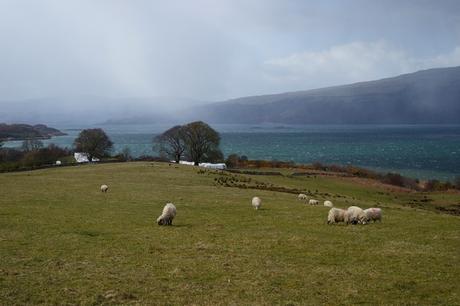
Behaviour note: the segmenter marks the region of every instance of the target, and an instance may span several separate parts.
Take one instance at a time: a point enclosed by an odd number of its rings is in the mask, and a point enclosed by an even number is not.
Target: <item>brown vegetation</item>
[[[301,170],[310,170],[309,172],[301,171],[292,173],[293,176],[314,175],[331,175],[363,178],[375,180],[381,183],[417,191],[444,191],[455,188],[460,190],[460,178],[457,178],[454,183],[448,182],[441,182],[437,180],[430,180],[426,182],[421,182],[417,179],[406,177],[396,173],[389,173],[383,174],[368,169],[352,166],[326,165],[316,162],[310,165],[299,165],[292,162],[271,161],[263,160],[250,160],[241,157],[236,154],[230,154],[225,163],[233,172],[242,170],[235,170],[235,168],[255,169],[262,168],[285,168]],[[269,174],[265,172],[259,172],[249,173],[246,169],[243,173],[250,174]]]

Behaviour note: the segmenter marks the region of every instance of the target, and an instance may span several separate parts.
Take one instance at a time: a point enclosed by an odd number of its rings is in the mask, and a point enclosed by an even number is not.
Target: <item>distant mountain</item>
[[[460,67],[431,69],[379,80],[311,90],[259,96],[245,97],[222,102],[209,104],[193,110],[193,117],[213,123],[279,123],[302,124],[421,124],[444,123],[460,123]]]
[[[61,136],[66,134],[56,129],[47,126],[42,124],[35,125],[19,124],[8,124],[0,123],[0,139],[15,140],[20,140],[32,138],[39,139],[47,139],[53,136]]]
[[[143,124],[156,123],[173,124],[195,120],[203,120],[210,123],[250,123],[317,124],[405,124],[460,123],[460,67],[431,69],[379,80],[311,90],[247,97],[206,104],[196,100],[174,97],[114,98],[91,96],[57,97],[16,101],[0,101],[0,122],[13,123],[44,123],[61,126],[89,124]]]

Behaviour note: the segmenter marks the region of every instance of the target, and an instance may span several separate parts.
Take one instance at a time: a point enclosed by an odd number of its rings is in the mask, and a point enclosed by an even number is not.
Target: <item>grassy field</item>
[[[432,208],[460,205],[460,193],[416,193],[335,177],[304,177],[220,174],[187,166],[177,166],[160,163],[121,163],[94,165],[0,174],[0,305],[48,304],[78,304],[239,305],[342,305],[351,304],[460,305],[460,217],[437,212]],[[378,206],[384,209],[384,222],[362,226],[326,225],[327,207],[302,205],[292,193],[252,189],[262,184],[309,191],[320,200],[331,199],[339,208],[356,204],[364,208]],[[155,222],[163,207],[170,200],[177,206],[178,214],[171,227],[159,227]],[[223,186],[216,183],[221,177],[229,177],[236,181],[245,182],[240,188]],[[262,210],[252,210],[250,201],[255,194],[263,199]],[[108,184],[110,188],[107,194],[100,193],[100,184]]]

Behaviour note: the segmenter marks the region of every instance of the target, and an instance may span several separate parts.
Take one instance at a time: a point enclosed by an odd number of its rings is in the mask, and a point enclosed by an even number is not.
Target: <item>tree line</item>
[[[95,158],[101,159],[108,158],[114,158],[120,160],[132,160],[129,149],[125,148],[122,152],[115,156],[110,155],[113,149],[113,143],[105,131],[99,128],[82,130],[73,143],[73,150],[60,148],[53,144],[45,147],[40,139],[30,138],[24,140],[20,149],[8,148],[2,148],[3,143],[0,138],[0,170],[13,170],[21,168],[34,167],[44,165],[54,164],[58,159],[68,157],[75,152],[84,152],[90,162]],[[172,160],[178,163],[182,159],[186,159],[192,161],[197,165],[202,162],[222,162],[224,158],[219,146],[220,142],[220,136],[218,132],[213,129],[207,124],[201,121],[197,121],[181,125],[175,126],[165,131],[159,135],[153,138],[153,149],[158,151],[162,159],[170,161]]]
[[[203,121],[196,121],[182,125],[176,125],[153,138],[153,149],[159,152],[160,156],[174,161],[178,164],[181,159],[186,159],[192,161],[196,165],[202,162],[214,162],[223,161],[224,157],[219,147],[220,141],[220,134]],[[102,129],[88,129],[81,132],[74,142],[75,151],[86,152],[89,162],[94,157],[101,158],[109,154],[113,146],[113,142],[109,138]],[[129,155],[125,151],[124,155]]]

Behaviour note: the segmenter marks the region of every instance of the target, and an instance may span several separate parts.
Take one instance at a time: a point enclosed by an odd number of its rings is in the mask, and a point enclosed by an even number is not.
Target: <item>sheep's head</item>
[[[163,217],[162,219],[161,217],[157,219],[158,226],[159,225],[164,225],[165,221],[164,223]]]
[[[369,219],[366,214],[363,214],[359,216],[359,223],[364,225],[368,223],[369,221]]]

